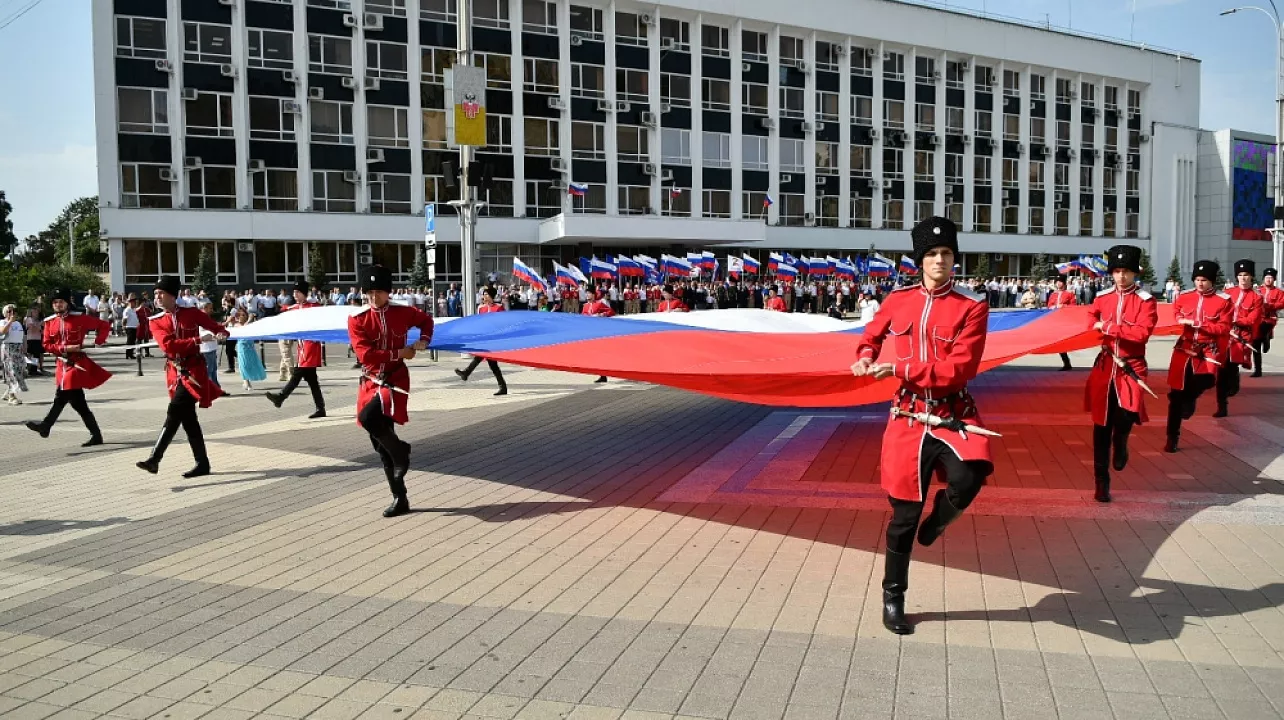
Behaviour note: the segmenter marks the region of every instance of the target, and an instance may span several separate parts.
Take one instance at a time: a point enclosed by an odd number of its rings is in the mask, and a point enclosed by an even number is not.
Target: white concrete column
[[[184,39],[181,6],[181,0],[167,0],[166,45],[172,69],[168,97],[172,162],[171,168],[177,179],[171,186],[172,208],[186,207],[189,182],[184,166],[186,127],[186,104],[182,98],[183,78]],[[114,136],[110,145],[117,145]]]
[[[409,104],[408,111],[408,136],[410,152],[410,203],[412,213],[422,214],[425,206],[425,195],[423,165],[423,113],[421,88],[423,67],[420,35],[419,10],[420,3],[416,0],[408,0],[407,5],[407,67]]]
[[[1071,237],[1081,235],[1080,211],[1080,180],[1082,156],[1082,100],[1080,96],[1083,78],[1082,74],[1075,74],[1072,78],[1071,116],[1070,123],[1070,146],[1073,152],[1069,162],[1069,190],[1068,233]]]
[[[731,126],[730,154],[731,162],[731,197],[730,202],[731,218],[735,220],[744,219],[743,208],[743,136],[741,119],[743,112],[742,94],[743,90],[743,78],[741,53],[743,44],[742,39],[743,21],[737,19],[732,25],[729,31],[730,65],[730,104]]]
[[[96,3],[91,6],[93,53],[95,132],[97,155],[97,171],[100,207],[119,207],[121,203],[121,176],[118,141],[117,85],[115,75],[115,24],[112,5],[108,3]],[[181,52],[176,55],[170,37],[175,20],[168,20],[167,25],[167,59],[175,69],[169,76],[166,98],[171,140],[179,135],[182,124],[182,113],[177,111],[178,105],[176,80],[181,64]],[[123,247],[118,239],[109,242],[109,255],[113,290],[124,289],[123,263]],[[115,283],[118,265],[120,269],[120,284]],[[119,259],[110,253],[120,252]]]
[[[817,201],[816,181],[817,175],[815,163],[817,134],[814,130],[804,135],[805,184],[804,189],[804,212],[812,212],[814,217],[820,216]],[[816,32],[811,32],[804,39],[804,51],[803,56],[807,66],[804,90],[804,120],[814,124],[818,121],[816,116],[817,106],[816,101],[815,50]]]
[[[777,24],[768,31],[768,117],[777,119],[777,127],[769,131],[768,140],[769,185],[768,193],[775,203],[768,210],[768,223],[773,225],[778,223],[783,200],[780,195],[780,154],[779,150],[781,117],[779,71],[780,58],[779,43],[781,31]]]
[[[663,116],[660,112],[660,50],[659,9],[653,7],[648,9],[652,14],[654,25],[647,30],[648,70],[648,109],[658,118],[655,127],[647,130],[651,137],[649,147],[650,162],[657,168],[657,175],[650,178],[649,205],[657,215],[661,212],[663,199],[662,188],[663,182],[660,177]]]
[[[1018,233],[1023,234],[1032,233],[1029,223],[1030,191],[1029,177],[1030,163],[1032,156],[1030,126],[1031,85],[1033,72],[1031,66],[1024,66],[1021,71],[1019,135],[1024,151],[1019,159],[1018,180],[1020,199],[1020,206],[1018,212]]]
[[[919,147],[917,141],[917,107],[916,86],[917,68],[916,63],[918,54],[916,47],[911,47],[905,52],[904,81],[905,135],[906,139],[903,152],[904,168],[903,229],[911,229],[915,221],[916,209],[916,157]]]
[[[606,207],[608,215],[618,213],[618,123],[615,111],[613,111],[606,114],[605,147],[607,160],[606,167],[607,184],[606,191]],[[604,10],[605,69],[604,74],[604,90],[606,100],[613,101],[617,97],[615,55],[616,51],[615,32],[616,22],[615,17],[616,5],[613,0]]]
[[[1004,199],[1007,195],[1003,180],[1004,163],[1002,150],[1004,139],[1004,83],[1005,63],[1001,61],[995,64],[994,86],[992,92],[994,101],[991,112],[991,146],[992,150],[991,163],[992,192],[991,199],[991,232],[1001,233],[1003,224]]]
[[[935,106],[935,123],[933,132],[940,142],[934,151],[935,175],[934,215],[942,216],[946,215],[946,200],[945,171],[946,149],[945,143],[946,135],[946,104],[945,100],[946,90],[945,78],[948,58],[946,53],[942,52],[936,57],[937,69],[941,79],[936,81]]]
[[[570,104],[572,79],[570,53],[570,6],[568,0],[557,0],[556,14],[558,29],[558,92],[563,108],[559,115],[559,156],[567,169],[565,177],[568,183],[574,179],[572,169],[572,138]],[[511,0],[517,15],[509,14],[516,19],[513,23],[514,56],[519,55],[521,46],[520,21],[522,9],[520,0]],[[567,193],[563,193],[564,202],[572,202],[572,197]],[[516,93],[521,96],[520,88],[515,88]],[[515,112],[514,123],[518,122]],[[522,64],[524,74],[524,60]]]
[[[976,89],[975,78],[977,57],[959,58],[959,61],[968,63],[969,71],[961,73],[964,89],[964,117],[963,130],[965,141],[963,156],[963,197],[959,200],[963,206],[962,229],[966,232],[973,232],[975,228],[975,214],[974,205],[975,201],[974,184],[976,180],[975,173],[976,124],[975,119],[976,108],[975,97]]]
[[[839,196],[838,221],[839,227],[850,227],[852,222],[851,155],[852,142],[851,137],[851,124],[852,120],[851,107],[852,100],[851,83],[852,46],[849,38],[845,38],[835,45],[842,51],[839,60],[839,98],[838,113],[839,135],[838,148]]]
[[[299,103],[300,113],[295,117],[296,144],[298,159],[297,182],[298,204],[299,210],[310,211],[313,205],[313,189],[310,152],[310,127],[311,106],[308,96],[308,79],[309,51],[308,38],[306,30],[307,8],[301,3],[296,3],[293,7],[293,67],[298,80],[295,86],[295,101]]]
[[[1094,135],[1096,148],[1093,173],[1094,177],[1094,201],[1093,222],[1091,234],[1097,237],[1104,236],[1104,182],[1106,170],[1104,166],[1105,148],[1105,86],[1104,79],[1100,78],[1096,82],[1096,111],[1094,121],[1095,128]]]
[[[354,92],[353,117],[353,127],[356,167],[359,177],[356,208],[358,213],[370,213],[369,180],[369,167],[365,161],[368,142],[367,107],[365,82],[366,54],[364,45],[365,33],[363,18],[363,0],[353,0],[351,12],[355,15],[358,21],[353,33],[352,42],[352,75],[359,89]]]
[[[873,45],[875,51],[871,67],[873,92],[872,109],[872,127],[876,132],[878,137],[872,143],[871,156],[872,184],[873,190],[871,202],[871,228],[883,228],[885,222],[884,209],[887,193],[883,188],[884,180],[884,143],[889,130],[886,125],[886,118],[884,110],[883,75],[885,56],[888,50],[884,43],[879,42]]]
[[[248,37],[245,19],[245,3],[237,3],[231,6],[232,19],[231,48],[232,64],[237,74],[233,81],[232,107],[235,149],[235,181],[236,207],[247,210],[252,208],[252,187],[248,170],[250,121],[248,99]]]
[[[512,70],[512,80],[509,90],[488,90],[488,96],[491,92],[500,93],[506,92],[510,95],[512,110],[510,121],[510,139],[512,144],[510,154],[513,159],[513,192],[514,214],[525,216],[526,192],[524,167],[525,147],[525,138],[523,118],[524,98],[522,91],[522,85],[524,81],[524,65],[521,56],[522,3],[518,0],[510,0],[510,42],[513,48],[512,59],[510,63]],[[564,80],[559,65],[559,88]],[[570,199],[563,192],[563,203]],[[559,25],[562,17],[559,11]]]
[[[702,177],[703,163],[703,141],[702,104],[703,100],[702,61],[703,54],[702,35],[703,15],[697,14],[691,24],[691,92],[690,97],[691,123],[691,151],[692,179],[688,190],[692,217],[702,217],[703,181]]]

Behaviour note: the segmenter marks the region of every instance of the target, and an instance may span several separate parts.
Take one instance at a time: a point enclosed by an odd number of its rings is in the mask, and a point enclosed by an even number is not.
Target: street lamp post
[[[69,249],[69,260],[68,267],[75,267],[75,223],[77,219],[74,213],[69,212],[68,217]]]
[[[1284,149],[1281,145],[1281,136],[1284,131],[1284,82],[1281,75],[1284,71],[1284,26],[1281,22],[1274,0],[1269,0],[1271,11],[1259,6],[1246,6],[1233,8],[1220,12],[1222,16],[1231,15],[1243,10],[1254,10],[1265,14],[1271,21],[1276,31],[1277,39],[1275,48],[1276,70],[1276,93],[1274,109],[1275,119],[1275,160],[1273,221],[1270,230],[1272,234],[1273,267],[1280,268],[1284,261],[1284,229],[1279,218],[1279,207],[1284,204]]]

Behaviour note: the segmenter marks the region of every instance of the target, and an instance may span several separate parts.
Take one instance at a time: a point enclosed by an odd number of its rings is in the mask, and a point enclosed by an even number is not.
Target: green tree
[[[1055,268],[1053,264],[1044,253],[1038,253],[1035,256],[1031,271],[1032,275],[1035,279],[1041,279],[1049,277],[1055,272]]]
[[[42,265],[18,266],[8,260],[0,259],[0,297],[6,302],[14,302],[19,308],[29,307],[36,297],[49,294],[53,290],[64,287],[72,289],[77,301],[83,293],[91,290],[100,295],[108,293],[108,287],[98,274],[88,267],[69,267],[57,265]]]
[[[1214,287],[1219,291],[1227,286],[1227,279],[1223,269],[1224,268],[1224,264],[1219,257],[1214,261],[1217,262],[1218,268],[1217,276],[1214,282]]]
[[[13,224],[10,218],[13,211],[12,205],[6,199],[4,191],[0,191],[0,257],[9,257],[17,248],[18,240],[13,231]]]
[[[1140,261],[1141,269],[1138,279],[1142,284],[1148,287],[1153,287],[1156,283],[1156,278],[1149,254],[1144,248],[1141,253]]]
[[[307,279],[309,284],[319,292],[323,291],[328,282],[325,267],[324,258],[321,247],[318,243],[311,243],[309,247],[309,254]]]
[[[217,279],[213,254],[210,245],[203,245],[200,251],[198,263],[192,278],[191,287],[194,291],[204,291],[208,294],[214,291],[217,283]]]
[[[410,284],[417,288],[429,286],[430,282],[428,269],[426,248],[421,246],[417,248],[416,259],[410,277]]]
[[[1174,256],[1168,268],[1167,273],[1166,282],[1176,282],[1178,290],[1182,289],[1183,282],[1182,277],[1182,273],[1180,261],[1178,257]]]
[[[971,271],[971,277],[984,280],[988,279],[992,276],[992,272],[990,264],[990,257],[988,253],[981,253],[978,257],[977,261]]]

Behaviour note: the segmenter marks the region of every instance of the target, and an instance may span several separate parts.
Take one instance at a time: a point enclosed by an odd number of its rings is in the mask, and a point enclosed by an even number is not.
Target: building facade
[[[960,13],[880,0],[737,3],[734,18],[723,3],[689,0],[664,5],[556,0],[472,0],[474,63],[487,69],[487,146],[478,150],[471,180],[487,204],[478,226],[482,272],[506,271],[513,254],[547,272],[550,261],[617,247],[669,252],[698,248],[840,252],[909,249],[908,227],[931,214],[950,216],[964,228],[963,249],[1009,257],[1095,253],[1129,237],[1150,249],[1157,265],[1166,265],[1181,238],[1194,235],[1200,64],[1181,55]],[[314,242],[333,283],[354,284],[358,265],[373,259],[407,277],[422,241],[424,204],[436,203],[439,278],[459,278],[458,228],[446,203],[458,196],[458,152],[447,146],[444,72],[455,60],[457,0],[116,0],[93,4],[100,199],[115,288],[145,285],[164,272],[190,278],[202,247],[213,249],[220,282],[245,287],[274,285],[304,276]],[[566,194],[569,181],[589,186],[582,198]]]
[[[1209,258],[1218,260],[1228,278],[1232,275],[1233,262],[1245,258],[1255,260],[1259,272],[1272,264],[1272,248],[1269,228],[1274,226],[1274,196],[1275,138],[1231,129],[1201,133],[1199,144],[1197,213],[1197,232],[1194,246],[1180,256],[1184,258]]]

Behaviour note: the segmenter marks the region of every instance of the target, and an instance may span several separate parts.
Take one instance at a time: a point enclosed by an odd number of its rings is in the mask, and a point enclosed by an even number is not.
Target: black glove
[[[965,432],[965,423],[956,417],[951,416],[943,419],[943,422],[938,427],[958,432]]]

